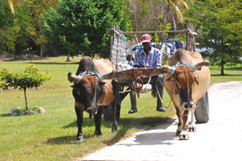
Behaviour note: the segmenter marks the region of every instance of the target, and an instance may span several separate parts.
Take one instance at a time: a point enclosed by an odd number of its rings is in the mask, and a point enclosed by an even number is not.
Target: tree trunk
[[[67,60],[65,61],[70,61],[70,54],[67,55]]]
[[[225,63],[223,59],[221,61],[221,75],[224,75],[224,65]]]
[[[43,54],[43,45],[41,43],[40,48],[40,57],[42,60]]]
[[[173,26],[175,31],[177,30],[177,25],[174,15],[172,15]],[[173,34],[178,35],[176,33]]]
[[[24,89],[25,100],[26,110],[28,110],[27,102],[26,89]]]

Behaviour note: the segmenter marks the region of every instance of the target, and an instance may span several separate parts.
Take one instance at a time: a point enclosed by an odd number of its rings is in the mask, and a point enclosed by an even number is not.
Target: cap
[[[143,34],[141,37],[141,43],[147,42],[151,42],[151,40],[152,40],[150,35],[148,34]]]

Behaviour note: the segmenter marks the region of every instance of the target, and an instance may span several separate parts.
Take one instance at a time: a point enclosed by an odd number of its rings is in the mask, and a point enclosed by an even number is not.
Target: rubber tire
[[[199,104],[197,108],[196,106],[195,114],[196,122],[199,123],[207,123],[209,120],[209,107],[208,92],[206,92],[204,96],[198,100],[198,104]]]

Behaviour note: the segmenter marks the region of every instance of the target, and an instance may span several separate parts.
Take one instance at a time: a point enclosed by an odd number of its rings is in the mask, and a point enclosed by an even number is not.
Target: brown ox
[[[77,117],[77,123],[78,127],[77,140],[82,141],[83,139],[82,129],[83,119],[83,112],[85,111],[89,113],[90,115],[94,115],[95,123],[95,135],[99,136],[102,135],[100,125],[101,127],[101,120],[103,108],[105,106],[112,106],[113,118],[112,131],[117,130],[116,115],[116,106],[119,94],[114,94],[116,93],[112,91],[118,91],[117,82],[110,80],[102,80],[101,74],[109,73],[113,71],[113,67],[112,63],[106,60],[93,60],[89,57],[86,56],[81,59],[79,66],[75,76],[70,71],[68,74],[68,79],[70,82],[74,82],[73,89],[73,95],[75,99],[75,109]],[[114,95],[117,96],[115,99]]]
[[[195,131],[195,122],[194,113],[197,106],[197,101],[205,94],[209,87],[210,81],[210,72],[208,67],[209,63],[203,60],[200,53],[196,52],[189,52],[183,49],[178,49],[175,53],[169,60],[169,66],[163,68],[168,68],[168,72],[165,75],[165,85],[166,89],[174,104],[176,109],[176,113],[179,120],[178,127],[176,134],[180,140],[186,139],[190,139],[186,131],[189,129],[189,131]],[[188,115],[191,110],[191,121],[187,126]]]

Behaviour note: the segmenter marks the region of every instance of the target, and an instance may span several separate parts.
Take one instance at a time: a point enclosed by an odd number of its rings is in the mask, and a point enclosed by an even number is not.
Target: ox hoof
[[[113,123],[112,126],[112,130],[111,128],[112,132],[119,130],[118,129],[117,124]]]
[[[189,132],[196,132],[196,130],[197,132],[196,127],[189,127]]]
[[[96,135],[97,138],[101,138],[102,137],[102,133],[101,135]]]
[[[185,133],[179,135],[179,140],[189,140],[189,135]]]
[[[179,136],[181,132],[182,131],[177,130],[176,135],[177,136]]]
[[[115,131],[117,132],[117,128],[112,128],[112,132],[116,132]]]
[[[99,138],[103,135],[102,134],[101,132],[96,132],[93,134]]]
[[[79,137],[78,135],[76,140],[79,142],[83,142],[84,140],[84,138],[82,134],[79,135]]]

